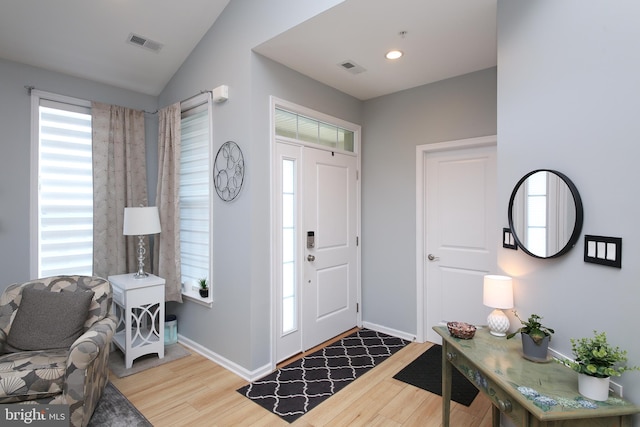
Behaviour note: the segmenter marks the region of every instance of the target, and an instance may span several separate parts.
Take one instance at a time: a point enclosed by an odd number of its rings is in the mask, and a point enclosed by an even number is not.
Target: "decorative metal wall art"
[[[221,146],[216,155],[213,172],[214,184],[218,196],[224,201],[228,202],[234,200],[240,192],[243,184],[245,168],[244,165],[244,158],[240,148],[234,141],[227,141]]]

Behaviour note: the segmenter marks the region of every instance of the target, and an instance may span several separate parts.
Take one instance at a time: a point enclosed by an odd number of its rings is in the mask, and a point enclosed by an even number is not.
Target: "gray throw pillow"
[[[7,339],[9,345],[20,350],[43,350],[67,348],[84,332],[84,324],[88,316],[89,306],[94,295],[94,291],[71,292],[67,291],[57,292],[28,288],[22,290],[22,298],[15,317],[11,325]]]

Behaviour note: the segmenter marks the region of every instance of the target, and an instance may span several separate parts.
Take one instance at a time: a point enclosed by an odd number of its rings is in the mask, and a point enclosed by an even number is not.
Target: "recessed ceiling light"
[[[400,58],[402,55],[403,57],[403,52],[398,50],[392,50],[388,52],[387,52],[385,56],[387,59],[394,60]]]

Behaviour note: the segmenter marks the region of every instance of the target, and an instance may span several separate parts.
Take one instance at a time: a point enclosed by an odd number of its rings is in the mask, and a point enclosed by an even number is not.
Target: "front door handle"
[[[438,261],[439,259],[439,257],[435,256],[432,254],[428,254],[427,259],[430,261]]]
[[[310,253],[307,257],[307,259],[310,263],[311,262],[315,261],[315,256],[311,254]]]

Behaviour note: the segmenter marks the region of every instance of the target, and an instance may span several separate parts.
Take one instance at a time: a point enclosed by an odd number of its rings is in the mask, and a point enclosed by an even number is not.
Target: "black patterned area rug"
[[[288,422],[294,421],[346,386],[351,382],[383,361],[409,343],[402,339],[366,329],[362,329],[326,347],[300,359],[272,373],[265,377],[239,389],[237,391]]]
[[[434,345],[395,375],[394,378],[438,395],[442,395],[442,347],[439,345]],[[478,389],[461,373],[453,367],[452,372],[452,384],[451,399],[466,406],[470,406],[478,393]]]

